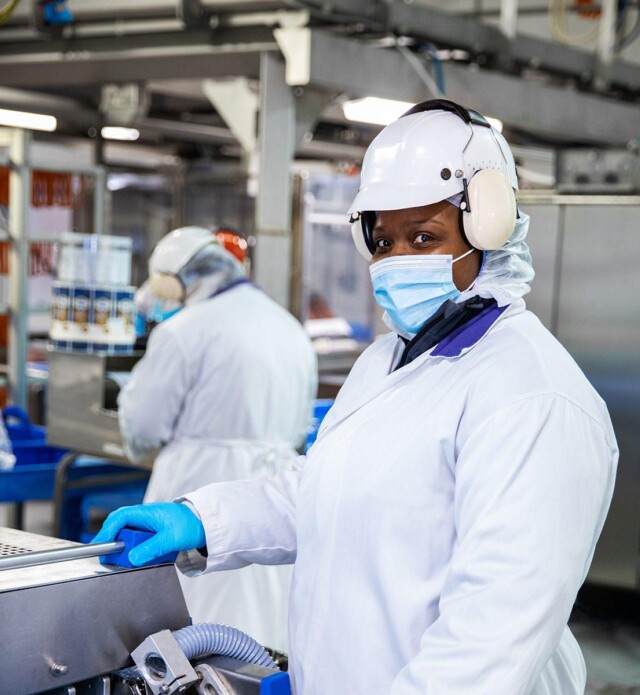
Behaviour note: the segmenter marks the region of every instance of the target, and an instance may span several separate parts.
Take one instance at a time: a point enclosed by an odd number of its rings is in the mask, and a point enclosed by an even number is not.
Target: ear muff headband
[[[466,108],[452,101],[444,99],[430,99],[415,105],[399,117],[402,118],[407,116],[425,112],[437,110],[449,112],[458,116],[466,123],[491,128],[491,125],[483,115],[475,111]]]
[[[166,300],[171,300],[176,302],[180,302],[184,301],[186,289],[181,279],[177,275],[169,273],[155,273],[149,279],[150,286],[154,294],[160,298]]]

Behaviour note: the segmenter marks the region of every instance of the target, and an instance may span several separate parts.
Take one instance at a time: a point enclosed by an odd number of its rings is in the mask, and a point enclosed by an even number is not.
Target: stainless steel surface
[[[75,684],[123,668],[129,664],[131,651],[149,635],[159,631],[180,629],[190,623],[175,568],[171,565],[133,570],[102,567],[96,559],[83,559],[53,565],[4,571],[0,575],[0,694],[5,695],[28,695]],[[0,529],[0,544],[31,550],[42,550],[54,547],[78,547],[71,543],[7,529]]]
[[[640,284],[640,235],[637,228],[640,215],[640,199],[635,197],[635,204],[622,204],[620,197],[580,202],[577,196],[568,197],[554,196],[554,205],[528,203],[522,207],[533,217],[529,240],[534,251],[534,263],[539,276],[533,284],[528,306],[550,319],[551,327],[608,405],[620,450],[618,473],[611,507],[597,547],[588,578],[591,582],[630,589],[640,590],[640,303],[637,298],[637,289]],[[548,243],[556,248],[555,255],[549,247],[544,254],[535,256],[536,247],[542,247]],[[555,278],[551,293],[545,278]]]
[[[176,640],[169,630],[164,630],[155,634],[150,635],[130,654],[154,695],[172,695],[177,692],[181,692],[198,680],[198,676]]]
[[[127,461],[119,429],[117,412],[104,408],[107,372],[130,371],[141,355],[117,356],[49,351],[48,409],[47,414],[48,427],[47,438],[48,443],[81,452],[120,461]]]
[[[531,217],[530,230],[527,239],[531,252],[536,276],[532,285],[532,292],[525,297],[528,308],[538,316],[546,328],[554,332],[556,327],[556,313],[555,309],[558,283],[557,272],[559,266],[556,262],[560,248],[560,219],[564,212],[558,205],[541,205],[529,206],[525,203],[520,203],[520,208]]]
[[[113,572],[113,568],[104,567],[95,559],[81,559],[52,565],[46,565],[30,568],[18,568],[0,573],[0,592],[13,590],[17,588],[33,587],[45,584],[60,583],[83,577],[87,578],[102,574]],[[70,541],[47,537],[7,528],[0,528],[0,555],[4,557],[15,555],[19,553],[49,551],[64,548],[75,548],[79,545]]]
[[[4,571],[24,567],[30,567],[87,558],[93,558],[121,552],[125,547],[125,543],[121,541],[114,542],[86,545],[48,550],[22,552],[0,558],[0,571]]]

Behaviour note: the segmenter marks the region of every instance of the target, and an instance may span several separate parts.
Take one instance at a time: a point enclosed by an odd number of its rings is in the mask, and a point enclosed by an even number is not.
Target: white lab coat
[[[296,561],[290,609],[290,663],[296,695],[574,695],[583,694],[586,676],[581,651],[566,625],[573,602],[584,579],[611,499],[618,451],[606,407],[565,350],[519,300],[509,307],[483,336],[456,357],[434,357],[428,352],[394,373],[400,343],[393,333],[373,344],[358,360],[305,460],[295,471],[280,473],[267,482],[213,485],[186,495],[204,521],[208,551],[206,571],[241,566],[249,562],[276,563]],[[178,558],[182,571],[197,572],[205,568],[205,560],[191,552]]]
[[[291,466],[298,454],[293,449],[303,443],[316,391],[317,369],[314,350],[303,329],[293,317],[254,286],[244,283],[201,303],[189,306],[153,330],[145,356],[134,368],[131,379],[119,396],[120,427],[132,458],[138,458],[161,445],[144,501],[173,500],[189,490],[217,481],[258,478]],[[209,576],[194,580],[183,578],[183,589],[193,621],[214,621],[232,624],[254,635],[261,643],[282,650],[287,649],[286,624],[291,568],[253,566],[235,572]]]

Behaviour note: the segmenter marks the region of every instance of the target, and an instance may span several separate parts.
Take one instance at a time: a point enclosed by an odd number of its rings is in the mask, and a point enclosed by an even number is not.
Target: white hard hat
[[[197,226],[185,226],[172,231],[162,238],[155,247],[150,257],[148,267],[150,277],[157,273],[176,274],[203,248],[209,244],[220,244],[213,233],[205,228]]]
[[[372,231],[376,213],[382,210],[396,210],[432,204],[463,192],[463,231],[472,246],[482,249],[498,248],[506,242],[514,227],[516,214],[515,191],[518,187],[515,163],[506,140],[479,114],[448,100],[438,99],[420,103],[380,132],[368,148],[363,161],[360,189],[348,212],[361,222],[352,231],[359,251],[370,259],[374,251]]]
[[[211,231],[205,228],[196,226],[187,226],[173,230],[159,241],[151,255],[148,266],[149,272],[149,283],[153,292],[161,299],[176,302],[184,301],[186,289],[179,273],[200,251],[211,244],[220,246],[220,244]]]

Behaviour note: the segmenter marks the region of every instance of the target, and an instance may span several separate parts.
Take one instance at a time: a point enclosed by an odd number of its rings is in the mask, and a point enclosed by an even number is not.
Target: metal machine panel
[[[547,329],[553,331],[555,322],[555,296],[557,281],[557,269],[559,233],[562,212],[557,205],[545,204],[525,204],[521,206],[523,211],[531,217],[530,228],[526,241],[531,251],[534,269],[536,274],[530,294],[525,297],[527,308],[538,316]]]
[[[634,206],[594,205],[573,205],[566,208],[559,291],[557,336],[573,356],[608,405],[620,449],[620,460],[615,491],[610,511],[598,545],[589,576],[590,581],[628,588],[638,588],[638,551],[640,543],[640,304],[637,297],[640,284],[640,236],[638,228],[640,209]]]
[[[189,624],[189,617],[174,566],[168,565],[132,570],[101,566],[96,558],[37,567],[0,571],[0,690],[1,695],[28,695],[63,686],[125,667],[129,662],[129,655],[148,635],[163,629],[178,629]],[[8,529],[0,529],[0,552],[5,555],[75,545],[67,542]]]
[[[630,193],[640,190],[640,159],[637,155],[625,148],[611,149],[602,149],[568,148],[558,151],[556,176],[558,190],[562,193]]]
[[[130,371],[141,355],[117,356],[74,352],[70,353],[52,350],[49,354],[48,417],[48,443],[88,454],[127,461],[119,429],[117,412],[105,408],[105,391],[108,372]]]

